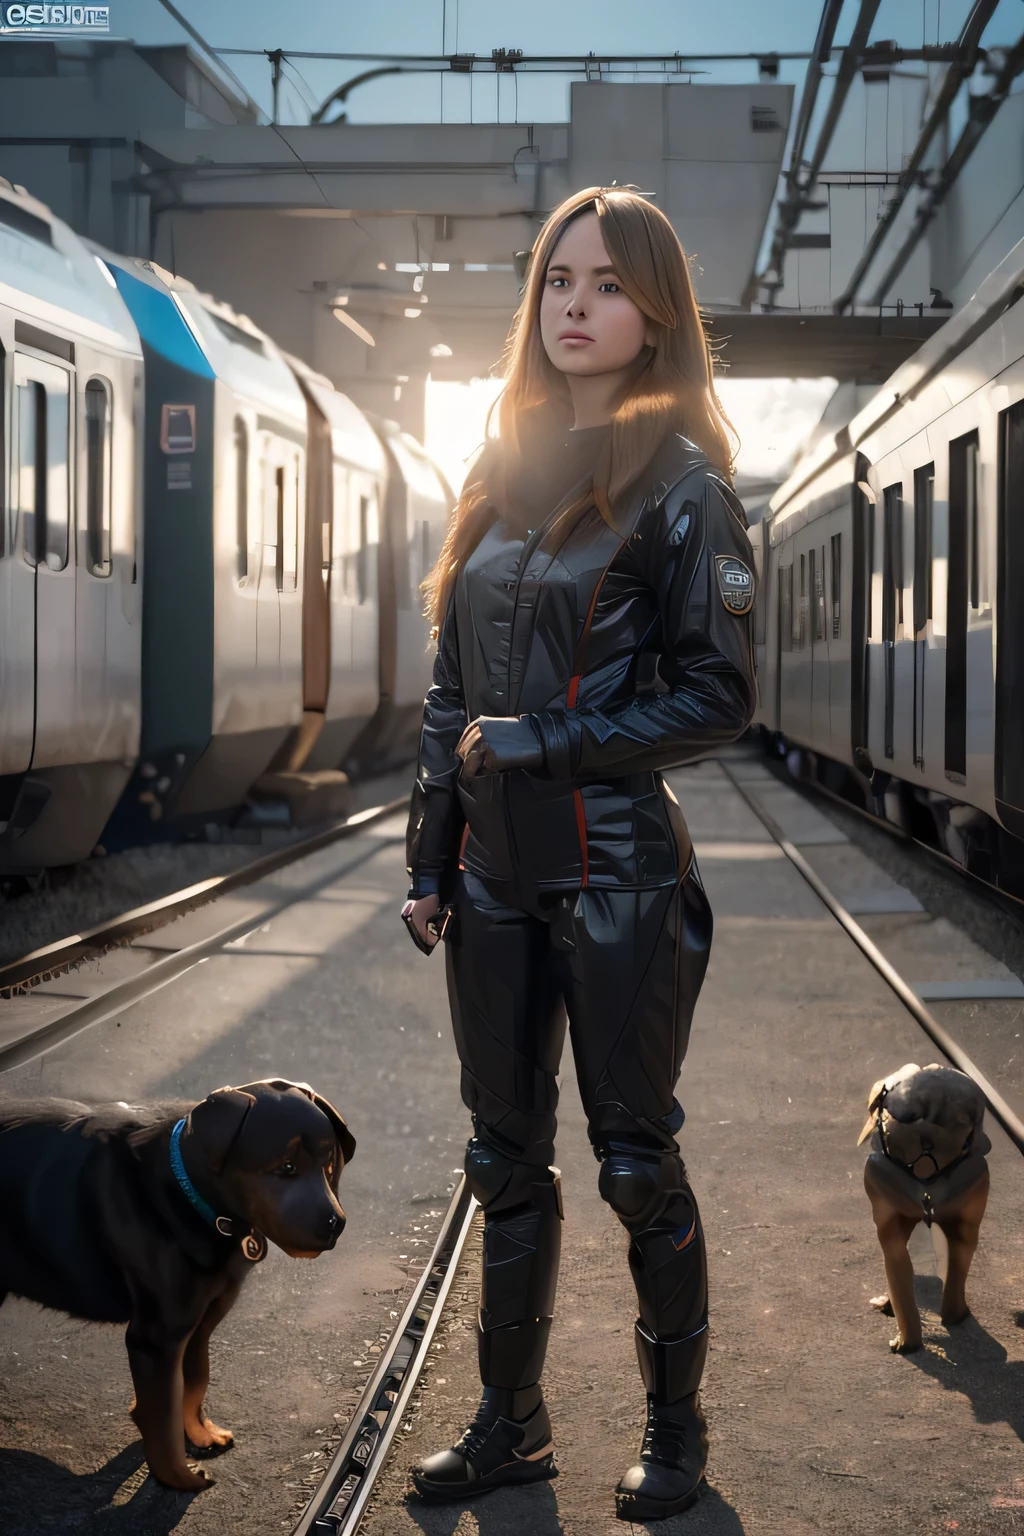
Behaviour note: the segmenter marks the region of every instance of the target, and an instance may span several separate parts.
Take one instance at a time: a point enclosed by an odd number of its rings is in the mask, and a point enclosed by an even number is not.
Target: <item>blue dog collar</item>
[[[222,1236],[231,1237],[236,1235],[234,1223],[230,1217],[217,1216],[214,1210],[195,1188],[185,1168],[180,1146],[180,1139],[186,1123],[186,1117],[176,1123],[171,1133],[169,1151],[171,1169],[180,1188],[198,1214]],[[240,1244],[242,1255],[252,1263],[259,1262],[267,1253],[267,1242],[262,1233],[250,1229],[241,1237]]]
[[[220,1220],[213,1209],[194,1187],[185,1167],[180,1147],[180,1139],[187,1120],[183,1117],[175,1125],[171,1133],[169,1153],[172,1171],[180,1187],[197,1213],[210,1225],[221,1231]],[[230,1223],[229,1231],[222,1235],[230,1235]]]

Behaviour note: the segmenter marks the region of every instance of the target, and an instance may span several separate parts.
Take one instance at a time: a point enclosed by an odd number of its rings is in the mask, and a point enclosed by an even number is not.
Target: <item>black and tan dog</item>
[[[963,1321],[969,1315],[965,1287],[988,1197],[989,1175],[985,1155],[992,1147],[983,1129],[985,1099],[973,1079],[955,1069],[935,1064],[922,1068],[910,1063],[874,1085],[868,1100],[869,1115],[857,1144],[872,1138],[864,1178],[884,1259],[889,1295],[874,1298],[871,1305],[896,1319],[898,1332],[889,1344],[894,1353],[909,1353],[922,1348],[921,1322],[914,1294],[914,1272],[908,1249],[908,1239],[919,1222],[937,1223],[948,1244],[948,1259],[941,1300],[941,1322],[948,1327]]]
[[[209,1379],[209,1341],[270,1239],[292,1257],[314,1257],[333,1246],[346,1222],[336,1195],[341,1170],[356,1146],[339,1112],[307,1086],[277,1079],[217,1090],[198,1105],[98,1106],[57,1100],[0,1104],[0,1303],[8,1292],[91,1321],[127,1324],[126,1342],[136,1398],[131,1408],[152,1474],[169,1487],[195,1492],[213,1481],[186,1461],[186,1441],[209,1454],[232,1444],[231,1432],[217,1427],[202,1412]]]

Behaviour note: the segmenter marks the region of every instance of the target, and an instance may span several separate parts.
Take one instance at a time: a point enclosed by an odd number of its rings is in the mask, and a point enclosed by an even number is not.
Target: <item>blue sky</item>
[[[516,47],[533,54],[603,52],[632,53],[803,50],[811,48],[821,9],[820,0],[674,0],[636,0],[627,8],[618,0],[582,0],[560,5],[550,0],[365,0],[306,0],[301,6],[270,0],[177,0],[178,8],[215,48],[283,49],[420,54],[461,51],[488,56],[494,46]],[[438,121],[441,78],[408,75],[369,84],[352,97],[350,121]],[[970,0],[882,0],[872,37],[893,38],[908,46],[954,38],[970,8]],[[298,59],[287,67],[281,114],[283,121],[306,121],[310,103],[319,103],[334,87],[370,65]],[[567,78],[523,75],[517,82],[502,80],[501,118],[512,120],[518,88],[518,116],[521,121],[561,120],[567,116]],[[112,30],[142,43],[181,42],[184,33],[157,0],[112,0]],[[270,106],[270,68],[264,58],[227,57],[226,61],[265,110]],[[985,41],[1009,43],[1024,27],[1022,0],[1001,0]],[[443,81],[445,120],[467,121],[471,108],[469,79],[448,76]],[[472,84],[474,119],[495,121],[495,80],[478,78]],[[722,82],[754,78],[752,65],[713,65],[708,79]],[[847,39],[858,9],[855,0],[847,0],[836,41]],[[783,64],[779,79],[800,82],[805,66]]]

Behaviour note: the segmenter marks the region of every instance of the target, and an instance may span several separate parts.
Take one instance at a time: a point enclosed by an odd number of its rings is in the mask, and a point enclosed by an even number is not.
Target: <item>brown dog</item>
[[[896,1353],[909,1353],[922,1348],[921,1322],[914,1294],[914,1272],[908,1249],[908,1239],[919,1222],[937,1223],[948,1243],[948,1260],[941,1298],[941,1322],[949,1328],[969,1316],[965,1287],[990,1189],[986,1155],[991,1145],[983,1129],[985,1101],[973,1079],[955,1069],[933,1064],[922,1069],[910,1063],[873,1086],[868,1101],[869,1115],[857,1145],[872,1137],[864,1178],[884,1259],[889,1295],[874,1298],[871,1305],[896,1319],[898,1333],[889,1346]]]
[[[265,1255],[267,1237],[293,1257],[314,1257],[334,1245],[346,1222],[336,1194],[342,1169],[356,1145],[338,1111],[306,1085],[277,1079],[219,1089],[198,1105],[90,1106],[66,1101],[10,1102],[0,1105],[0,1303],[7,1291],[83,1319],[127,1324],[126,1344],[136,1394],[132,1409],[152,1475],[168,1486],[190,1492],[206,1488],[213,1479],[186,1461],[186,1439],[196,1451],[212,1454],[231,1445],[233,1436],[204,1417],[211,1333],[229,1311],[254,1264]]]

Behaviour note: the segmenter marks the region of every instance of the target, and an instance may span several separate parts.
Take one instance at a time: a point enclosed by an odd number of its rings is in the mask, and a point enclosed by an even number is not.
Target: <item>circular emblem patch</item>
[[[753,606],[755,593],[754,575],[742,560],[729,556],[716,556],[716,567],[720,594],[724,605],[729,612],[736,616],[743,616],[750,612]]]

